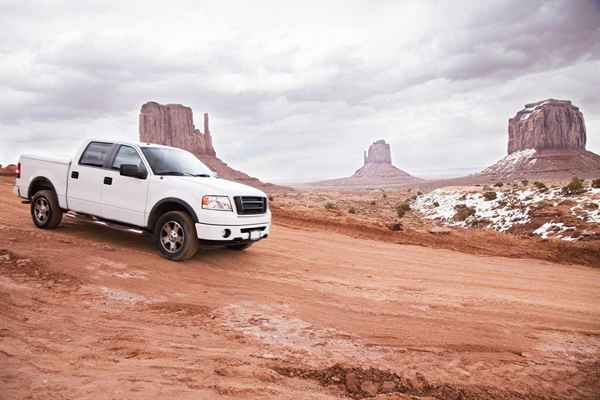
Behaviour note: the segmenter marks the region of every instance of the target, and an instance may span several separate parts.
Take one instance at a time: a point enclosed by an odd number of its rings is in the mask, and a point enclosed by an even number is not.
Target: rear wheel
[[[45,229],[52,229],[57,227],[61,222],[63,213],[59,205],[57,197],[55,192],[51,190],[42,190],[35,193],[32,198],[31,205],[31,213],[33,222],[38,228]]]
[[[246,243],[244,244],[230,245],[226,246],[227,248],[231,250],[242,251],[247,249],[253,244],[251,243]]]
[[[191,218],[187,213],[179,211],[172,211],[164,214],[158,219],[155,230],[155,239],[161,255],[169,260],[178,261],[182,261],[192,258],[197,252],[199,248],[199,244],[196,236],[196,232],[194,224]]]

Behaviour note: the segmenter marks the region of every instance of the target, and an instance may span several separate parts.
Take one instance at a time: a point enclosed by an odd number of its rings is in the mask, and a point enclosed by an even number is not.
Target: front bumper
[[[195,225],[197,236],[199,240],[225,244],[260,240],[267,237],[270,233],[271,223],[266,221],[265,223],[261,223],[246,225],[220,225],[201,223],[196,223]]]

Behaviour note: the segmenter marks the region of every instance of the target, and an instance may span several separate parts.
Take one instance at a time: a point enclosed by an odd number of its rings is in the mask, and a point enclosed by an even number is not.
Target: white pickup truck
[[[17,168],[15,193],[31,206],[31,213],[34,224],[41,229],[55,228],[61,221],[64,212],[70,212],[106,223],[144,230],[152,234],[162,256],[177,261],[192,258],[201,246],[224,246],[231,249],[244,250],[257,241],[266,238],[270,233],[271,215],[266,194],[252,187],[218,178],[210,169],[191,153],[177,148],[151,144],[112,142],[92,140],[85,142],[72,160],[67,160],[21,155]]]

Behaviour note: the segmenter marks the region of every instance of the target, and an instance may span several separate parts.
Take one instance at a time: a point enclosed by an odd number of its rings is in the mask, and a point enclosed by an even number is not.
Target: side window
[[[112,167],[114,169],[120,169],[121,164],[130,164],[137,165],[139,169],[145,170],[142,160],[137,152],[134,148],[127,146],[120,146],[120,147],[115,157]]]
[[[99,167],[103,167],[104,163],[112,151],[113,145],[112,143],[92,142],[87,146],[79,162],[80,165],[85,165]]]

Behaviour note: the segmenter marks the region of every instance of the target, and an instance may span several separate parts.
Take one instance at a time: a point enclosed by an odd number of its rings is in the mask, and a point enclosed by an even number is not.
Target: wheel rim
[[[43,197],[36,198],[34,205],[34,217],[38,223],[43,224],[47,222],[49,218],[50,212],[50,207],[49,203],[47,199]]]
[[[160,235],[160,239],[161,245],[165,251],[172,254],[178,252],[183,246],[185,238],[185,234],[182,226],[178,222],[174,221],[167,221],[161,228]]]

